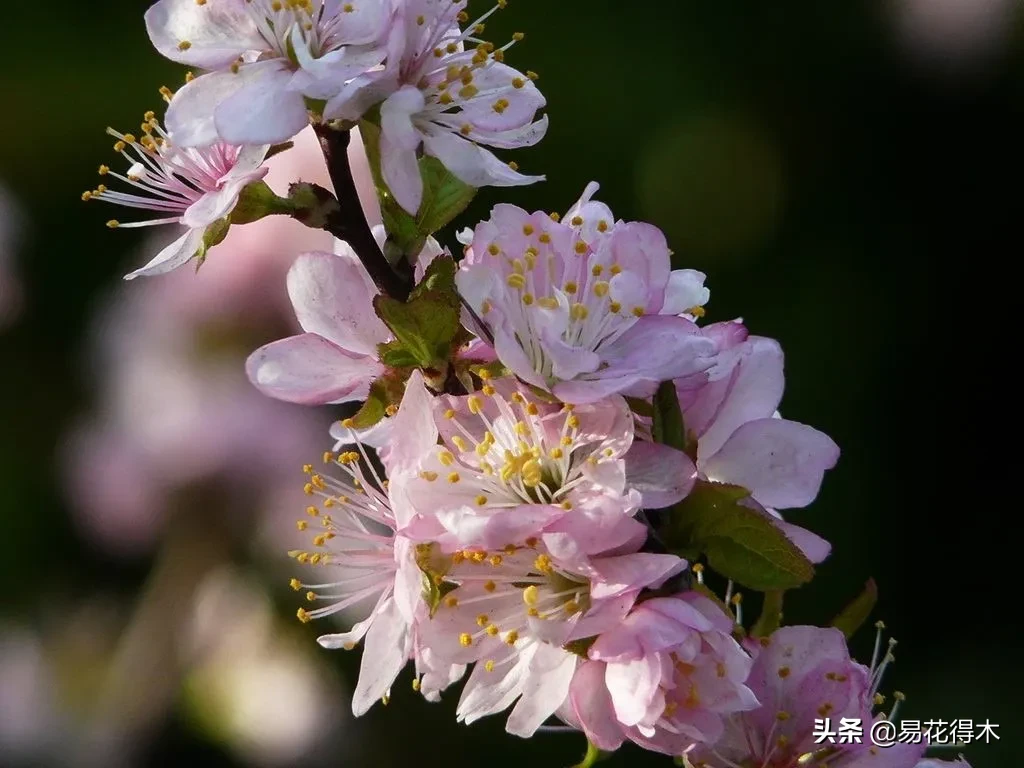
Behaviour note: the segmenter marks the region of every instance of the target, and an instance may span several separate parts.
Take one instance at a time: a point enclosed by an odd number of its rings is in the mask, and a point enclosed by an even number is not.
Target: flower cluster
[[[343,626],[318,638],[323,648],[364,649],[352,706],[357,716],[389,696],[403,668],[414,667],[413,688],[433,702],[463,679],[456,717],[466,723],[507,711],[507,731],[527,738],[552,719],[586,736],[594,750],[614,751],[627,741],[702,768],[917,767],[924,744],[888,749],[816,744],[812,731],[816,717],[882,718],[879,686],[891,652],[863,666],[851,660],[846,641],[871,610],[870,589],[830,627],[780,626],[783,593],[808,582],[832,545],[779,513],[811,504],[840,451],[827,434],[780,416],[784,358],[778,342],[751,334],[740,320],[704,324],[710,294],[702,271],[675,268],[665,235],[652,224],[616,219],[592,182],[563,216],[498,204],[486,220],[457,234],[463,252],[454,254],[433,237],[463,211],[478,187],[534,183],[488,150],[533,145],[548,127],[534,73],[520,73],[503,61],[520,34],[500,48],[482,39],[484,22],[505,0],[471,23],[463,0],[162,0],[145,15],[150,38],[163,55],[200,70],[169,101],[164,127],[148,112],[140,137],[113,132],[131,168],[123,175],[100,168],[137,192],[89,191],[85,196],[168,214],[139,224],[178,222],[187,232],[136,275],[166,271],[206,252],[233,226],[282,212],[338,238],[336,248],[297,255],[286,286],[302,333],[265,344],[250,355],[246,369],[253,386],[272,398],[303,404],[351,403],[348,417],[335,423],[322,467],[305,465],[306,514],[296,525],[312,534],[312,546],[289,554],[318,573],[290,582],[305,598],[299,620],[339,619]],[[281,198],[263,182],[264,162],[311,122],[324,152],[334,191],[300,180]],[[346,152],[358,125],[384,224],[362,213]],[[762,617],[745,625],[738,587],[764,593]]]

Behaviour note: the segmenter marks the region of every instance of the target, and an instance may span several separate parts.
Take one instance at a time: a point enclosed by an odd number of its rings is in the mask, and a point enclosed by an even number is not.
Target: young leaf
[[[689,495],[666,514],[661,533],[663,539],[676,553],[694,560],[697,553],[705,554],[710,567],[727,577],[749,588],[761,591],[791,589],[809,581],[814,573],[813,566],[803,553],[772,523],[767,515],[741,503],[750,494],[745,488],[700,480]]]
[[[373,303],[378,315],[393,333],[396,339],[421,368],[440,368],[448,360],[452,340],[459,329],[459,312],[450,297],[438,291],[426,291],[407,303],[382,295],[377,296]]]
[[[860,628],[869,617],[877,602],[878,596],[877,586],[874,579],[869,579],[861,593],[852,601],[832,620],[831,625],[841,630],[848,640]]]
[[[381,379],[373,383],[366,399],[359,411],[344,422],[345,426],[354,429],[366,429],[376,424],[385,417],[389,400],[386,383]]]

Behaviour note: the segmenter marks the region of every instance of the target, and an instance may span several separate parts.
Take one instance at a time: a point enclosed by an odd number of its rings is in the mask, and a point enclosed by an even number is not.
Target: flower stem
[[[371,278],[383,294],[403,301],[407,299],[413,284],[411,270],[407,268],[400,272],[389,263],[374,238],[361,206],[352,174],[347,152],[351,136],[349,129],[336,129],[325,123],[315,123],[314,129],[318,137],[339,204],[338,211],[330,217],[327,228],[334,236],[347,242],[358,256]]]

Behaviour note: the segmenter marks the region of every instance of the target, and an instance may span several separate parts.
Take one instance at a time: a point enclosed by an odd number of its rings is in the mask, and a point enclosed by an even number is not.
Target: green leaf
[[[452,294],[454,304],[458,302],[458,296],[455,282],[456,264],[450,254],[437,257],[429,264],[421,281],[414,289],[410,296],[410,300],[414,300],[430,291]]]
[[[451,342],[459,329],[459,312],[451,297],[438,291],[426,291],[407,303],[382,295],[377,296],[373,302],[377,314],[390,329],[401,346],[421,368],[438,368],[446,364],[451,350]]]
[[[784,590],[772,590],[764,594],[764,601],[761,614],[751,629],[752,637],[766,637],[772,634],[781,625]]]
[[[421,175],[424,182],[424,197],[416,217],[419,231],[424,235],[431,234],[441,229],[463,212],[475,196],[477,189],[459,180],[436,158],[425,155],[419,162]]]
[[[878,596],[877,586],[874,579],[869,579],[861,593],[852,601],[832,620],[831,625],[841,630],[848,639],[867,621],[877,602]]]
[[[381,362],[386,365],[393,368],[414,368],[418,366],[419,362],[415,355],[404,347],[399,341],[393,341],[384,343],[378,345],[378,355]]]
[[[386,407],[390,404],[386,382],[381,379],[372,384],[365,402],[356,414],[343,422],[346,427],[357,429],[365,429],[376,424],[386,416]]]
[[[750,492],[738,486],[699,481],[689,495],[667,513],[661,534],[667,545],[678,554],[692,560],[702,552],[714,570],[748,588],[762,591],[790,589],[805,583],[813,577],[813,566],[803,553],[763,514],[740,503]]]

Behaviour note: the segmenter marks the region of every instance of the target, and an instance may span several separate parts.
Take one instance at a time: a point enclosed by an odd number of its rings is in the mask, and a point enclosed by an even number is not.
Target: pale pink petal
[[[317,335],[308,333],[280,340],[264,346],[253,353],[246,362],[246,370],[251,382],[266,395],[285,401],[303,404],[318,404],[364,399],[374,378],[383,373],[384,369],[375,359],[347,351]]]
[[[626,483],[642,494],[644,508],[657,509],[668,507],[680,501],[690,492],[697,477],[697,468],[687,454],[668,446],[639,440],[634,442],[625,456],[626,466]]]
[[[508,718],[506,729],[509,733],[528,739],[566,700],[577,664],[578,657],[557,647],[543,644],[535,655],[529,676],[523,688],[522,695]]]
[[[398,411],[391,419],[392,433],[400,438],[393,441],[386,460],[386,467],[389,475],[414,469],[422,457],[437,443],[438,431],[433,417],[431,396],[425,385],[422,373],[416,369],[410,376]]]
[[[361,716],[375,703],[383,698],[408,660],[411,647],[410,630],[393,599],[391,600],[377,616],[366,637],[357,685],[353,694],[352,709],[355,716]]]
[[[266,60],[243,66],[237,76],[245,75],[246,82],[220,103],[215,109],[214,116],[217,134],[225,141],[232,144],[276,144],[290,140],[310,123],[307,108],[301,93],[290,89],[291,72],[281,60]]]
[[[245,7],[245,0],[217,0],[200,4],[193,0],[160,0],[148,9],[145,15],[146,28],[153,46],[164,56],[179,63],[204,69],[217,69],[229,65],[243,53],[263,47],[264,42]]]
[[[334,254],[315,252],[300,255],[288,272],[287,281],[288,293],[300,325],[307,332],[317,334],[352,352],[376,358],[378,354],[377,345],[391,339],[391,333],[375,313],[372,302],[377,291],[362,265],[348,248],[348,254]]]
[[[655,655],[647,655],[638,659],[621,662],[609,663],[606,669],[605,680],[616,716],[620,723],[627,726],[637,725],[646,718],[649,708],[657,693],[661,679],[661,663]]]
[[[593,560],[592,567],[599,581],[592,586],[591,595],[594,599],[604,599],[627,591],[638,590],[647,587],[656,588],[671,576],[677,574],[687,566],[686,561],[674,555],[669,554],[637,553]]]
[[[160,253],[144,266],[126,275],[124,279],[131,280],[141,276],[149,276],[167,273],[183,265],[193,258],[202,245],[205,230],[199,229],[189,229],[183,235],[160,251]]]
[[[529,176],[518,173],[487,150],[467,140],[448,131],[439,129],[424,135],[425,151],[439,159],[451,173],[465,183],[475,187],[490,186],[515,186],[531,184],[545,179],[543,175]]]
[[[623,733],[616,719],[604,680],[605,665],[600,662],[589,661],[584,663],[577,669],[570,687],[570,700],[573,711],[589,741],[602,750],[611,751],[617,750],[624,740]]]
[[[703,307],[708,301],[710,297],[710,291],[704,287],[705,274],[694,269],[673,270],[670,274],[661,313],[666,314],[683,314],[695,307]]]
[[[173,143],[179,146],[208,146],[220,139],[215,121],[215,111],[219,105],[254,80],[259,81],[263,72],[262,68],[246,65],[235,74],[229,70],[212,72],[201,75],[186,84],[177,91],[168,106],[165,117],[165,125]]]
[[[838,446],[825,434],[808,426],[783,419],[766,418],[748,422],[737,429],[718,452],[705,461],[702,469],[710,479],[736,484],[748,489],[756,500],[764,505],[776,508],[804,507],[817,496],[825,471],[835,466],[839,455]]]

